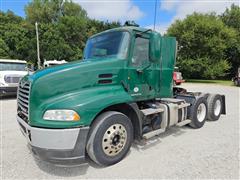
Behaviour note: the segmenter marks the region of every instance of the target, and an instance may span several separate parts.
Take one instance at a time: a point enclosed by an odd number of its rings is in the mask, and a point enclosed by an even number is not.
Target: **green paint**
[[[127,55],[125,59],[121,59],[117,57],[104,58],[104,56],[70,63],[54,67],[44,69],[37,72],[30,76],[24,78],[23,81],[31,81],[30,106],[30,125],[39,127],[58,128],[65,128],[89,125],[102,110],[114,104],[128,103],[147,100],[164,97],[172,97],[172,76],[175,60],[176,41],[175,38],[165,37],[161,37],[158,33],[149,31],[141,34],[141,38],[145,38],[144,42],[148,42],[149,53],[150,61],[145,61],[139,65],[134,64],[132,60],[134,52],[135,45],[137,34],[146,31],[146,29],[134,27],[124,27],[110,30],[93,36],[92,38],[116,31],[126,31],[130,33],[127,51]],[[49,109],[74,109],[80,116],[82,120],[75,122],[70,122],[48,121],[42,119],[44,112]],[[103,80],[110,79],[113,81],[108,84],[99,84],[99,80]],[[112,74],[112,77],[99,78],[99,74]],[[106,53],[102,49],[100,52]],[[143,52],[140,48],[139,52]]]

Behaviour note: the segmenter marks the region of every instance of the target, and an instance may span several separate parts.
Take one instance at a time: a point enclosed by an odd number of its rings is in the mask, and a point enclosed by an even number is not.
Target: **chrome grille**
[[[18,109],[18,114],[21,118],[27,122],[28,122],[29,118],[29,99],[30,87],[30,83],[28,82],[20,82],[18,89],[17,99]]]
[[[12,75],[5,75],[4,78],[5,82],[8,83],[19,83],[19,82],[21,78],[21,76],[18,76],[14,75],[16,76]]]

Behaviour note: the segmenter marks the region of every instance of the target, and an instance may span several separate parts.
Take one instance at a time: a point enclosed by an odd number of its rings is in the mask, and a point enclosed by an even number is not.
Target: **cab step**
[[[153,114],[155,114],[160,113],[164,111],[164,109],[158,108],[149,108],[145,109],[142,109],[141,112],[146,116]]]
[[[153,131],[152,131],[145,134],[143,134],[143,139],[145,139],[146,140],[158,135],[166,131],[164,130],[166,129],[158,129]]]
[[[190,123],[192,121],[188,119],[185,120],[180,122],[176,124],[176,126],[181,127],[185,125]]]

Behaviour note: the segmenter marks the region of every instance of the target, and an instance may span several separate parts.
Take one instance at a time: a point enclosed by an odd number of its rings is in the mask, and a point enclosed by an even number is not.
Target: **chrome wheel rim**
[[[122,124],[115,124],[111,126],[106,130],[106,131],[103,136],[102,141],[102,148],[104,153],[109,156],[115,156],[120,153],[123,149],[126,143],[127,137],[127,132],[125,128]]]
[[[217,100],[214,105],[214,115],[217,116],[220,114],[221,108],[221,101],[219,100]]]
[[[198,106],[197,113],[197,118],[199,122],[203,122],[206,116],[206,111],[207,113],[206,109],[206,105],[202,103]]]

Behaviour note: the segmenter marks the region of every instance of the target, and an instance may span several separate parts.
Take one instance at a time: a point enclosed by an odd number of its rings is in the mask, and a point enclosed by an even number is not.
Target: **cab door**
[[[149,39],[149,34],[139,36],[135,36],[132,49],[133,49],[128,68],[128,82],[129,92],[133,99],[137,101],[140,100],[150,99],[155,97],[155,95],[158,90],[156,84],[158,80],[159,76],[158,71],[157,73],[157,68],[156,64],[151,62],[149,56],[149,46],[150,48]]]

